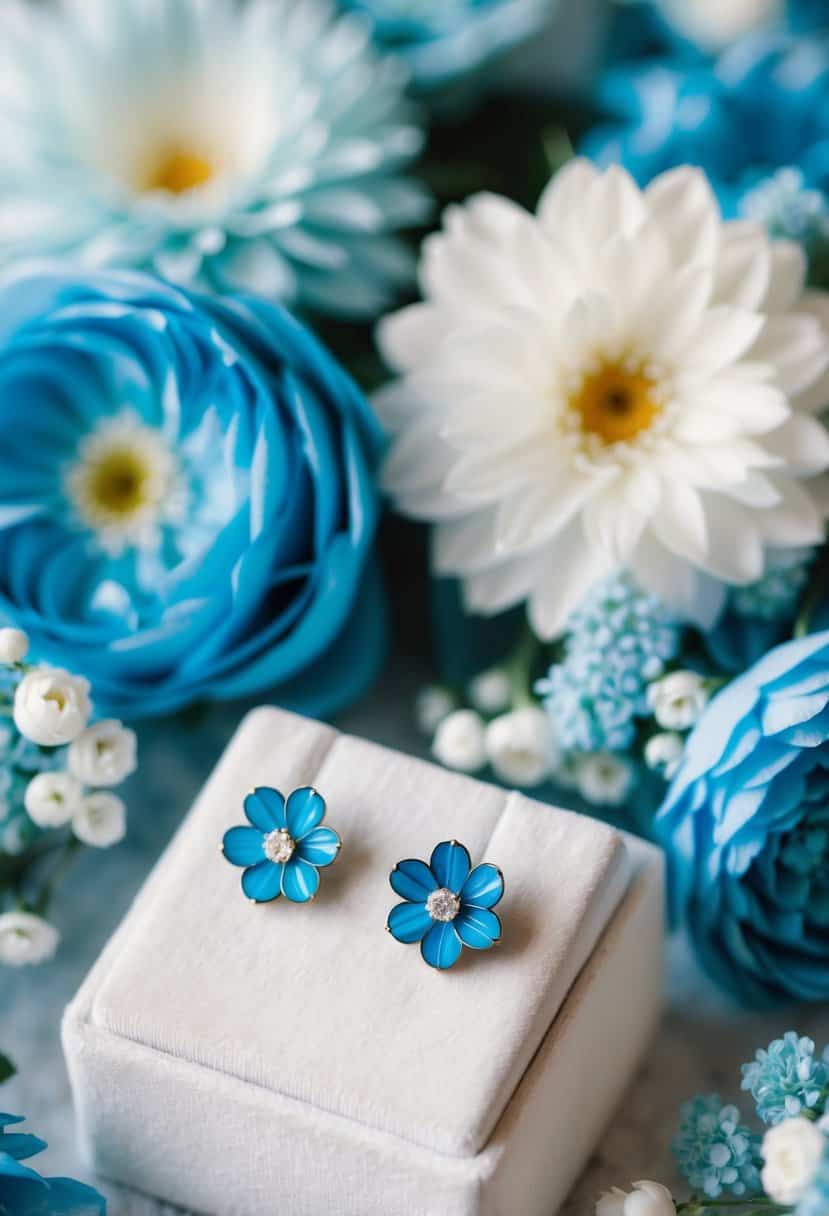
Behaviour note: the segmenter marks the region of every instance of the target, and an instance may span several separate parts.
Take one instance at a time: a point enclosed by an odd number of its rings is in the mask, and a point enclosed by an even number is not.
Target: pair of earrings
[[[499,868],[487,862],[473,868],[468,850],[454,839],[437,844],[428,863],[418,859],[400,860],[390,874],[390,885],[402,901],[390,911],[386,929],[399,943],[419,945],[424,962],[443,971],[455,965],[464,947],[486,951],[501,939],[501,923],[493,910],[504,894],[504,880]],[[231,828],[223,837],[222,852],[229,864],[244,868],[241,883],[244,894],[255,903],[268,903],[282,896],[295,904],[313,901],[320,884],[320,870],[334,863],[343,844],[337,832],[323,824],[327,807],[322,796],[310,786],[297,789],[286,799],[275,789],[259,786],[244,798],[244,812],[249,824]]]

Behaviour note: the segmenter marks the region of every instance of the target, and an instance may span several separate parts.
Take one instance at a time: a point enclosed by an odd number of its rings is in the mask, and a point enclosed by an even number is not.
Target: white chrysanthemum
[[[368,23],[354,15],[337,17],[330,0],[61,0],[45,5],[3,0],[0,12],[0,137],[4,146],[0,174],[0,264],[27,256],[70,255],[88,264],[152,268],[171,280],[222,291],[244,290],[325,311],[353,315],[377,313],[410,272],[409,257],[395,231],[423,219],[426,205],[423,189],[399,175],[423,140],[401,96],[407,79],[399,61],[380,57],[370,46]]]
[[[674,611],[707,627],[718,616],[727,584],[751,584],[763,576],[767,550],[816,543],[824,534],[817,475],[829,468],[829,436],[814,414],[829,400],[825,296],[803,295],[804,261],[798,246],[770,240],[757,224],[724,222],[703,173],[686,167],[660,176],[643,192],[620,167],[602,171],[578,159],[555,176],[533,216],[505,199],[485,194],[447,212],[444,231],[426,241],[420,281],[426,300],[389,318],[381,325],[380,345],[399,378],[378,396],[377,408],[395,440],[385,468],[384,481],[404,513],[437,523],[435,561],[438,572],[462,577],[469,609],[491,614],[527,600],[533,628],[546,639],[559,633],[591,584],[622,566]]]

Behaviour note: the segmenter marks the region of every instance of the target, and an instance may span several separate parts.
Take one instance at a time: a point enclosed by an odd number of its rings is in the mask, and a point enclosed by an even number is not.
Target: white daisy
[[[505,199],[485,194],[447,212],[443,231],[427,240],[420,272],[425,302],[403,310],[380,325],[384,357],[400,377],[378,396],[377,407],[394,441],[385,469],[385,482],[403,513],[436,523],[435,563],[439,573],[462,577],[469,609],[490,615],[527,600],[531,623],[541,638],[556,636],[591,584],[622,566],[679,615],[709,627],[723,606],[724,584],[748,585],[763,576],[768,550],[817,543],[824,535],[818,476],[829,467],[829,437],[815,413],[829,400],[826,296],[804,295],[804,259],[797,245],[770,241],[763,229],[749,222],[724,222],[703,173],[686,167],[664,174],[641,191],[622,168],[600,169],[576,159],[551,181],[534,216]]]

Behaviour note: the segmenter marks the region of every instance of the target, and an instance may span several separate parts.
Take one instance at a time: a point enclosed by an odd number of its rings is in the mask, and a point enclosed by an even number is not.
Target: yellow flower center
[[[213,175],[213,168],[207,159],[195,152],[182,148],[173,147],[164,151],[153,166],[147,177],[145,189],[149,191],[165,191],[175,194],[183,194],[206,184]]]
[[[661,412],[662,405],[657,384],[641,364],[634,364],[626,360],[607,360],[596,370],[587,374],[569,399],[569,407],[575,414],[584,433],[595,436],[606,445],[630,441],[650,427]]]
[[[90,506],[98,513],[118,519],[132,514],[147,502],[146,489],[151,474],[141,453],[126,447],[116,448],[102,454],[99,461],[91,463],[87,471],[87,483],[86,490]]]

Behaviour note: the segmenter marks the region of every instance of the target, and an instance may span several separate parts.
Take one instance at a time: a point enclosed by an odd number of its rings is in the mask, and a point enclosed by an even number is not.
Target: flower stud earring
[[[340,837],[332,828],[321,826],[326,810],[325,800],[311,787],[297,788],[286,800],[280,792],[268,787],[257,787],[244,799],[244,812],[251,826],[235,826],[225,833],[222,845],[223,856],[230,864],[244,868],[241,883],[244,894],[254,903],[269,903],[282,895],[291,902],[304,903],[313,900],[319,887],[319,870],[335,862],[341,847]]]
[[[405,944],[420,943],[421,955],[426,963],[439,970],[449,969],[457,962],[464,946],[478,950],[490,949],[501,937],[501,921],[492,910],[504,894],[504,881],[500,869],[489,863],[483,863],[472,869],[468,849],[454,839],[436,845],[428,865],[423,860],[409,859],[398,862],[390,876],[391,888],[405,901],[391,909],[386,928],[396,940]]]

